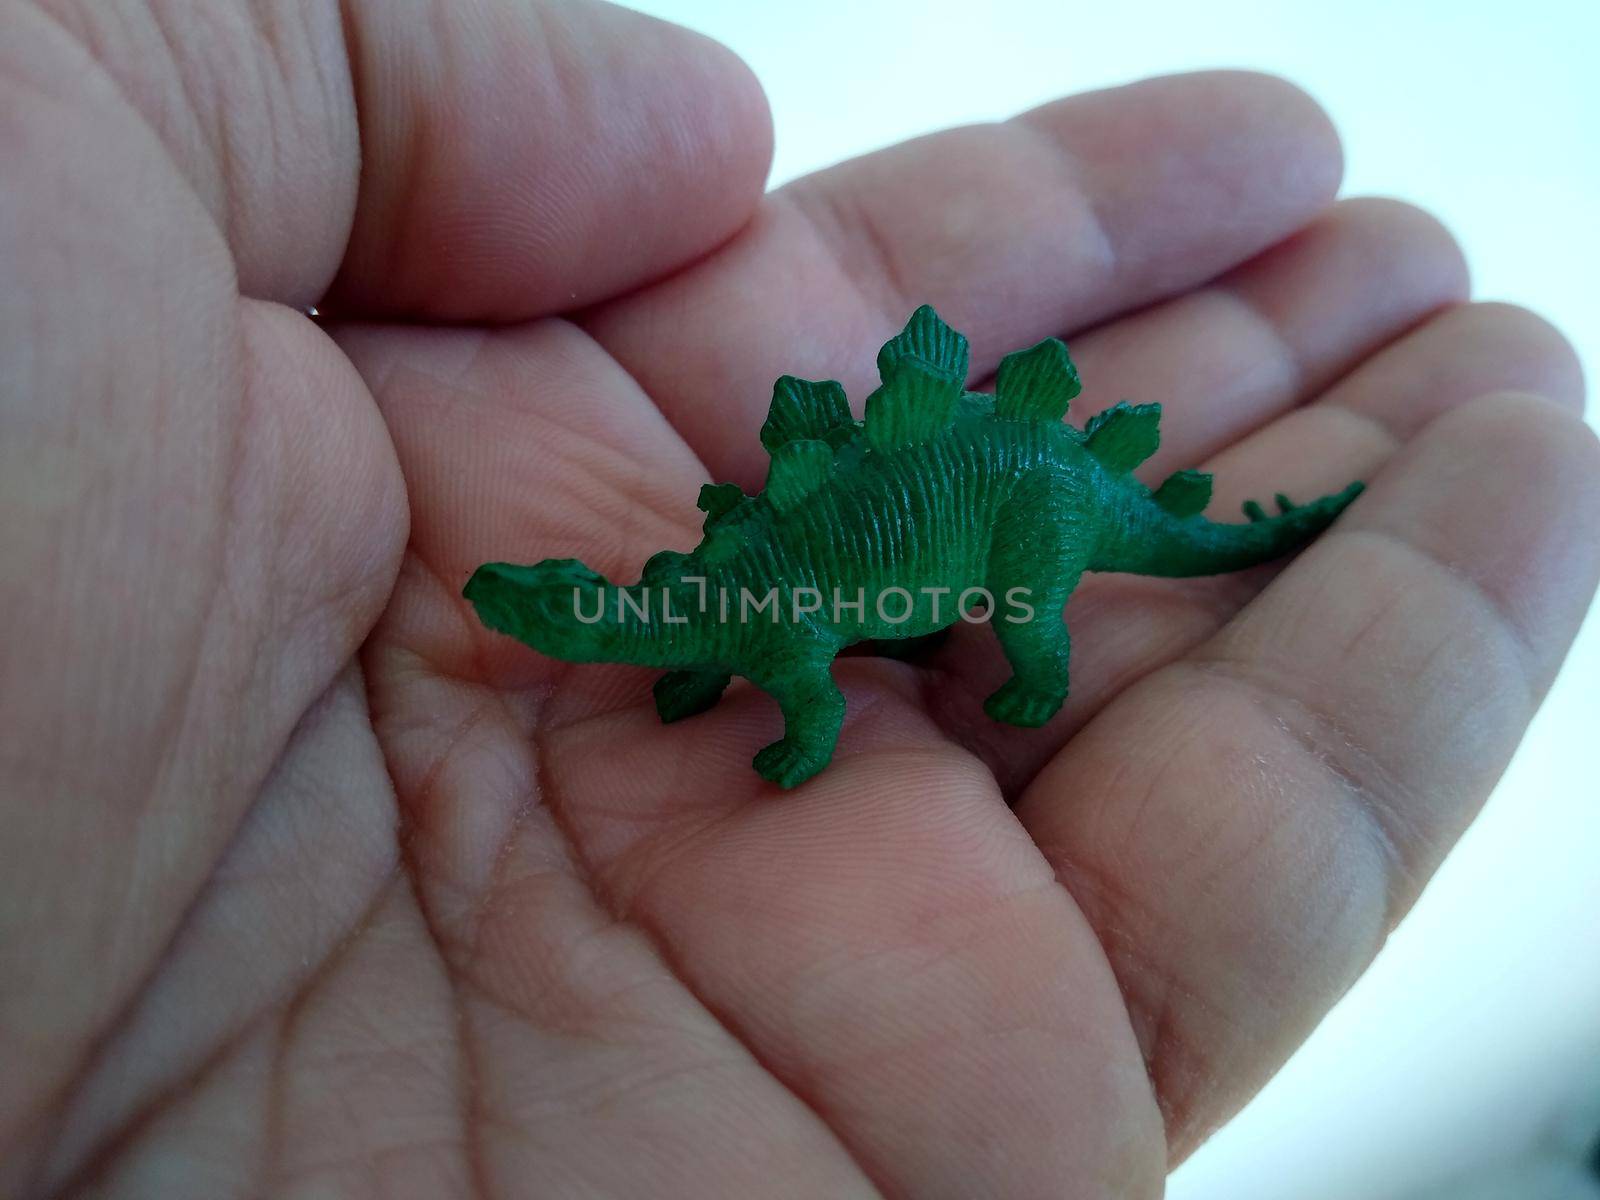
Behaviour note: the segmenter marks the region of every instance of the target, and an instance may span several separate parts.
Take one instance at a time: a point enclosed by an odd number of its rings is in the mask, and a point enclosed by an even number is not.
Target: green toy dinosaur
[[[841,384],[780,378],[760,438],[772,457],[765,487],[754,497],[727,483],[702,486],[698,505],[706,514],[703,541],[690,553],[662,551],[647,561],[639,584],[617,587],[573,559],[547,559],[533,566],[487,563],[474,573],[463,592],[485,624],[556,658],[672,667],[654,686],[655,705],[664,722],[686,718],[713,706],[736,673],[773,695],[782,709],[786,735],[757,753],[753,766],[765,779],[790,788],[824,768],[833,753],[846,705],[829,669],[839,650],[858,641],[923,637],[983,610],[993,624],[1014,675],[984,703],[991,718],[1023,726],[1040,726],[1058,711],[1068,691],[1069,636],[1061,612],[1084,570],[1186,576],[1235,571],[1287,553],[1323,530],[1361,491],[1360,483],[1301,507],[1278,495],[1279,515],[1268,517],[1254,500],[1243,506],[1250,524],[1216,524],[1200,516],[1212,494],[1209,474],[1179,470],[1152,492],[1130,473],[1157,449],[1160,406],[1120,403],[1076,429],[1061,420],[1081,385],[1064,343],[1051,338],[1001,361],[993,395],[964,391],[969,343],[924,305],[877,356],[882,385],[866,399],[864,422],[852,419]]]

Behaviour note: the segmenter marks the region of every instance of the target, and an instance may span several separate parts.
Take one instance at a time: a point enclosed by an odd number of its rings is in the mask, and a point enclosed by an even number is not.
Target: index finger
[[[1155,79],[1058,101],[1003,124],[948,131],[863,157],[798,181],[771,196],[742,235],[691,269],[595,311],[586,326],[648,390],[716,476],[758,486],[766,468],[755,437],[778,375],[840,379],[858,406],[875,383],[874,354],[917,305],[929,303],[972,340],[972,384],[986,376],[1003,354],[1051,335],[1061,336],[1210,279],[1298,229],[1330,203],[1342,170],[1338,141],[1326,117],[1304,93],[1279,79],[1245,72],[1211,72]]]

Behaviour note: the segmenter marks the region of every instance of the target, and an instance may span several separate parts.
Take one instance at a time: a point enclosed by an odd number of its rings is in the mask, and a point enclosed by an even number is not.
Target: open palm
[[[1431,219],[1390,201],[1332,202],[1340,152],[1323,116],[1282,82],[1230,73],[1155,80],[878,153],[761,197],[770,139],[759,91],[725,51],[679,30],[611,8],[558,4],[209,3],[201,16],[150,0],[20,0],[0,17],[0,490],[5,522],[0,710],[0,1195],[146,1196],[1142,1196],[1271,1074],[1369,960],[1495,780],[1559,662],[1600,570],[1595,459],[1571,352],[1537,317],[1465,298],[1461,256]],[[840,378],[859,403],[879,344],[923,301],[972,336],[975,370],[1049,334],[1068,338],[1087,385],[1076,418],[1127,396],[1168,406],[1153,475],[1200,464],[1217,473],[1217,511],[1274,490],[1310,497],[1364,476],[1371,491],[1292,565],[1199,582],[1093,578],[1073,598],[1074,695],[1048,728],[1024,732],[987,721],[980,701],[1007,673],[989,631],[966,627],[922,661],[840,660],[849,715],[833,766],[791,794],[760,782],[748,759],[780,729],[772,702],[739,684],[713,712],[666,729],[652,712],[647,671],[555,663],[479,627],[458,592],[478,562],[573,555],[626,580],[652,551],[698,540],[697,486],[711,477],[759,487],[765,462],[756,434],[775,375]]]

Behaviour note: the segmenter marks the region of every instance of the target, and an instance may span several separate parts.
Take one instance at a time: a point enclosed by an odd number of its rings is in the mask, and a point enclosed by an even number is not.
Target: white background
[[[1480,296],[1526,304],[1556,321],[1577,344],[1591,382],[1600,370],[1600,1],[1406,3],[1041,3],[1024,0],[874,0],[770,3],[759,0],[638,0],[634,6],[711,34],[745,56],[767,88],[776,122],[775,184],[853,154],[948,125],[1006,116],[1061,94],[1171,71],[1233,65],[1275,71],[1305,86],[1331,113],[1347,145],[1346,192],[1398,195],[1435,211],[1463,242]],[[1439,1196],[1588,1197],[1570,1168],[1529,1172],[1529,1156],[1574,1152],[1600,1129],[1600,792],[1594,758],[1600,739],[1600,622],[1592,617],[1524,746],[1486,810],[1371,970],[1259,1099],[1173,1176],[1169,1193],[1178,1200],[1378,1200],[1440,1187]]]

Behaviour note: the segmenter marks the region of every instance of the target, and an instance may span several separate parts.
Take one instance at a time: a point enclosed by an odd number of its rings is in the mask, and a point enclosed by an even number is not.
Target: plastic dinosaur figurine
[[[650,558],[637,585],[614,586],[574,559],[548,559],[532,566],[487,563],[474,573],[463,592],[485,624],[556,658],[670,667],[653,690],[662,721],[680,720],[711,708],[737,673],[771,694],[781,707],[786,734],[754,756],[757,772],[787,788],[823,769],[833,754],[846,703],[829,670],[840,649],[861,641],[922,637],[985,610],[1014,674],[984,704],[989,717],[1021,726],[1040,726],[1058,711],[1068,692],[1069,637],[1061,610],[1085,570],[1186,577],[1238,570],[1285,554],[1323,530],[1360,493],[1360,483],[1300,507],[1278,495],[1278,515],[1268,516],[1254,500],[1244,505],[1249,524],[1217,524],[1200,516],[1212,494],[1209,474],[1179,470],[1153,491],[1130,473],[1157,449],[1160,405],[1119,403],[1078,430],[1061,420],[1082,386],[1064,344],[1052,338],[1003,359],[992,395],[965,391],[968,343],[924,305],[877,356],[882,385],[866,399],[864,421],[853,420],[840,383],[779,378],[761,440],[771,457],[765,488],[754,497],[727,483],[703,485],[704,539],[692,552],[663,551]]]

